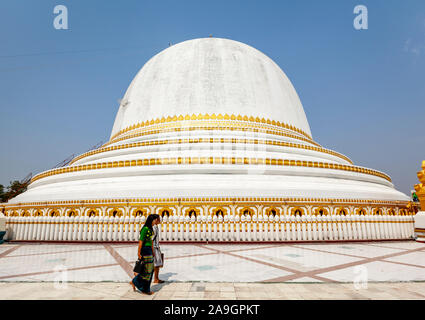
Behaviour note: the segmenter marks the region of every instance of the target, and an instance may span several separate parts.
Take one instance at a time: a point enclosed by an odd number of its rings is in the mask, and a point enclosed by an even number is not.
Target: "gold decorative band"
[[[143,136],[172,132],[182,132],[198,130],[206,130],[210,131],[214,130],[227,131],[225,130],[232,131],[255,132],[270,134],[287,137],[295,139],[302,141],[321,147],[321,145],[310,139],[297,135],[284,132],[280,130],[271,129],[263,128],[254,128],[235,126],[231,126],[228,124],[225,126],[215,124],[209,126],[205,125],[181,126],[177,126],[170,128],[164,128],[156,129],[148,128],[149,130],[141,131],[143,132],[132,133],[115,138],[101,146],[105,147],[114,143],[121,141]]]
[[[354,166],[329,163],[295,160],[273,159],[269,158],[225,157],[181,157],[177,158],[154,158],[133,160],[121,161],[105,162],[74,166],[50,170],[39,174],[32,178],[31,183],[40,179],[54,175],[73,172],[101,169],[124,167],[148,166],[165,165],[181,165],[204,164],[247,165],[291,166],[316,168],[348,171],[377,176],[391,182],[390,177],[383,173],[373,170]]]
[[[315,151],[329,154],[345,160],[352,164],[352,161],[347,157],[337,152],[322,148],[312,146],[293,143],[270,140],[249,139],[225,138],[195,138],[193,139],[181,139],[161,140],[149,141],[133,143],[101,148],[87,152],[74,158],[69,165],[70,165],[83,158],[97,154],[112,151],[130,148],[161,145],[172,144],[179,144],[213,143],[254,144],[259,144],[276,146],[296,148]]]
[[[173,117],[169,116],[150,120],[146,120],[145,122],[141,122],[125,128],[121,130],[112,136],[111,140],[120,135],[130,131],[144,127],[150,126],[156,124],[160,124],[180,121],[199,120],[222,120],[241,121],[254,123],[258,123],[270,125],[294,131],[299,133],[303,135],[311,140],[313,138],[302,130],[290,125],[278,121],[256,117],[250,116],[233,115],[224,114],[226,115],[218,114],[219,115],[211,114],[212,115],[207,114],[201,115],[203,114],[193,114],[191,115],[180,115],[178,116],[174,115]]]
[[[54,201],[32,202],[12,204],[4,204],[1,206],[7,210],[13,210],[27,207],[41,207],[70,206],[74,207],[87,206],[108,206],[110,207],[131,205],[136,207],[141,206],[159,206],[177,205],[193,206],[201,204],[205,204],[217,206],[240,204],[253,205],[283,205],[294,206],[309,205],[321,207],[331,205],[337,205],[339,209],[344,209],[344,206],[357,206],[361,209],[365,207],[383,207],[383,206],[408,208],[408,204],[412,202],[404,201],[398,201],[363,199],[345,199],[323,198],[285,197],[174,197],[172,198],[138,198],[94,199],[84,199],[64,201]],[[375,213],[380,210],[374,210]]]

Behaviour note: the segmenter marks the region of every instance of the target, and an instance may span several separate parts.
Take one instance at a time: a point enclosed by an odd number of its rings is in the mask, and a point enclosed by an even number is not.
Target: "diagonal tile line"
[[[4,279],[19,277],[25,277],[37,275],[44,274],[54,273],[58,271],[55,270],[48,270],[50,271],[37,272],[21,274],[18,274],[3,276],[0,277],[0,281],[2,279]],[[92,266],[78,267],[66,269],[67,271],[71,271],[88,269],[99,268],[112,266],[116,266],[118,264],[114,263],[113,264],[95,265]]]
[[[267,280],[267,282],[286,281],[295,279],[301,277],[311,277],[315,275],[332,271],[343,269],[354,266],[368,263],[385,259],[397,256],[404,255],[412,252],[421,251],[425,248],[417,248],[406,251],[379,256],[378,257],[366,258],[362,260],[357,261],[343,264],[335,266],[317,269],[312,271],[302,272],[297,275],[290,275],[282,277]]]
[[[255,259],[238,255],[231,252],[223,251],[217,249],[205,247],[201,245],[197,245],[200,247],[211,250],[216,251],[216,253],[220,253],[228,255],[245,260],[256,263],[269,266],[278,269],[292,273],[296,275],[297,274],[301,273],[301,272],[297,270],[270,263]],[[321,281],[330,282],[335,282],[334,280],[315,275],[312,275],[311,277]]]
[[[367,246],[371,246],[383,248],[393,249],[402,250],[408,250],[410,249],[402,248],[395,247],[383,245],[372,243],[369,244],[368,242]]]
[[[398,264],[408,266],[420,268],[425,268],[425,266],[421,265],[407,263],[401,262],[392,261],[386,260],[382,260],[385,262],[396,264]]]
[[[304,249],[312,251],[334,254],[352,257],[357,258],[367,259],[371,259],[375,257],[370,258],[363,256],[353,255],[349,254],[339,253],[325,250],[303,247],[295,245],[290,245],[293,247]],[[379,256],[374,258],[376,258],[377,261],[382,260],[388,262],[399,264],[403,264],[405,265],[423,268],[425,268],[424,266],[412,264],[395,262],[393,261],[383,260],[387,258],[380,258]],[[409,254],[411,249],[402,249],[401,252],[398,252],[399,255]],[[425,247],[424,248],[420,248],[412,249],[419,251],[425,249]]]
[[[111,245],[103,244],[103,245],[108,252],[115,260],[128,275],[132,278],[134,277],[134,274],[133,269],[128,261],[123,258]]]
[[[11,257],[15,258],[16,257],[30,256],[45,255],[51,254],[70,253],[78,253],[84,251],[89,251],[100,250],[104,250],[101,248],[98,248],[94,249],[89,249],[73,250],[69,250],[50,252],[43,252],[39,253],[25,254],[9,256],[6,258],[11,258]]]
[[[0,254],[0,258],[6,257],[7,255],[21,247],[23,245],[17,245],[1,253]]]
[[[305,247],[297,245],[290,245],[291,247],[307,250],[324,253],[339,255],[356,258],[366,259],[368,257],[356,255],[335,252],[321,249],[317,249]]]
[[[262,247],[248,248],[243,248],[231,250],[226,251],[224,252],[234,253],[232,252],[249,251],[258,250],[271,248],[275,248],[285,246],[288,244],[276,244],[274,245],[266,246]]]

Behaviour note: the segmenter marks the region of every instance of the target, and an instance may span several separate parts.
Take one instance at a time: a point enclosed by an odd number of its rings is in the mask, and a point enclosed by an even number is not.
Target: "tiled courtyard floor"
[[[425,244],[412,241],[392,241],[387,242],[352,243],[282,244],[168,244],[161,246],[166,258],[160,277],[168,282],[160,285],[153,285],[154,296],[147,296],[133,292],[129,284],[137,249],[137,244],[0,244],[0,299],[250,299],[425,299]]]

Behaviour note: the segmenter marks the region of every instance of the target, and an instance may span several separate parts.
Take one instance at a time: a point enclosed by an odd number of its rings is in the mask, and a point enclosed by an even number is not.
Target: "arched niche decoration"
[[[248,207],[242,207],[237,210],[237,214],[241,216],[244,215],[248,215],[252,217],[255,213],[255,212],[254,208]]]
[[[21,215],[22,217],[26,217],[31,216],[30,212],[27,210],[26,210],[22,212]]]
[[[86,208],[85,214],[87,217],[92,218],[93,218],[100,215],[99,209],[93,208],[88,208],[87,210]]]
[[[399,213],[401,213],[399,214],[404,216],[407,215],[407,210],[405,209],[400,209]]]
[[[379,208],[374,208],[373,211],[373,215],[381,215],[383,214],[383,210]],[[388,215],[395,215],[395,211],[393,209],[389,209],[391,210],[388,210]]]
[[[43,212],[42,211],[38,209],[39,210],[35,210],[32,215],[34,217],[43,216]]]
[[[124,209],[122,208],[116,207],[112,207],[114,208],[108,208],[107,211],[107,215],[110,217],[122,217],[124,214]]]
[[[78,211],[74,209],[70,208],[72,209],[68,209],[65,213],[66,216],[69,217],[74,217],[79,216]]]
[[[290,208],[290,215],[297,216],[301,216],[305,215],[305,209],[301,207],[294,207]]]
[[[273,217],[277,215],[280,215],[280,210],[275,207],[271,206],[273,207],[270,207],[266,209],[266,213],[268,216],[272,215]]]
[[[336,210],[337,215],[340,215],[347,216],[349,211],[347,208],[341,207]]]
[[[216,216],[218,217],[220,215],[224,217],[225,215],[229,215],[231,211],[227,206],[214,206],[210,208],[209,207],[208,214],[212,216]]]
[[[363,216],[367,215],[366,209],[364,208],[357,208],[355,211],[357,215],[363,215]]]
[[[57,209],[52,209],[48,211],[47,216],[52,217],[56,217],[60,216],[59,210]]]
[[[200,215],[200,209],[195,207],[191,207],[183,209],[183,214],[184,216],[188,216],[190,217],[194,216],[196,217]]]
[[[138,217],[145,216],[147,215],[147,209],[143,207],[137,207],[132,209],[130,215],[134,217],[140,216]]]
[[[312,211],[314,215],[319,216],[317,215],[321,216],[324,216],[329,215],[329,210],[326,208],[321,206],[319,207],[314,207]]]
[[[175,210],[174,208],[166,207],[160,207],[157,212],[161,217],[162,219],[165,216],[170,217],[175,215]]]

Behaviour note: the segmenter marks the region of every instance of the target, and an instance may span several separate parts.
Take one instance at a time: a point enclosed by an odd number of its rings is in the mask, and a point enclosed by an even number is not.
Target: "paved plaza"
[[[0,299],[425,299],[425,244],[412,241],[391,241],[387,242],[353,243],[281,244],[163,244],[162,249],[166,258],[160,277],[167,282],[160,285],[153,285],[154,295],[149,297],[133,291],[128,283],[133,275],[132,269],[136,256],[137,244],[63,244],[13,243],[0,245]]]

